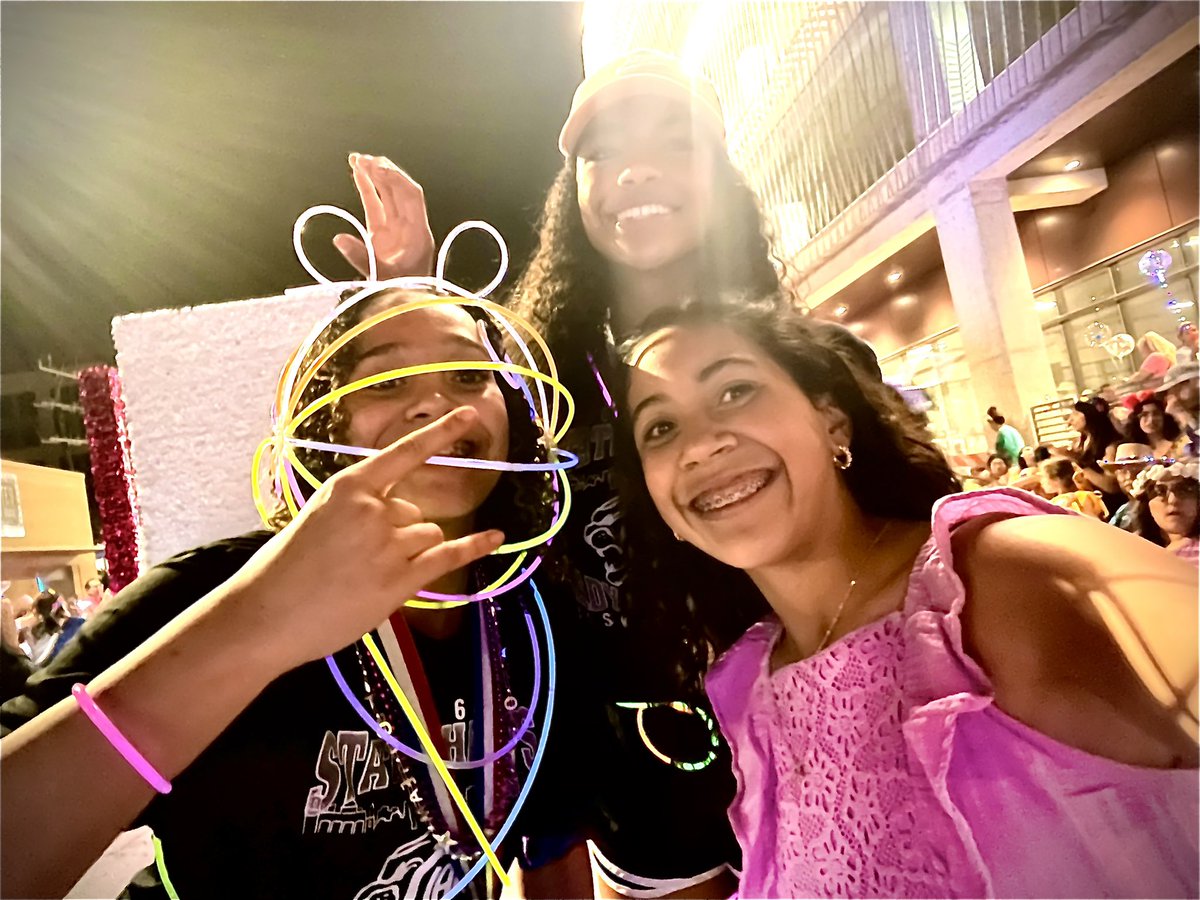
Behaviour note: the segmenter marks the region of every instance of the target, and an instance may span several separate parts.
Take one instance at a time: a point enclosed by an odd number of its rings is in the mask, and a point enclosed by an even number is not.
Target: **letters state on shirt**
[[[399,782],[403,776],[386,745],[366,731],[325,731],[314,773],[319,784],[309,790],[305,808],[303,833],[361,836],[384,825],[398,825],[397,837],[409,837],[383,860],[376,878],[356,892],[354,900],[378,900],[415,897],[442,898],[462,876],[425,827],[411,798],[403,795]]]

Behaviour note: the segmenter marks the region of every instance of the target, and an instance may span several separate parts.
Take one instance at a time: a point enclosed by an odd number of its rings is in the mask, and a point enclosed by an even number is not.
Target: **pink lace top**
[[[945,497],[935,508],[932,535],[914,564],[904,609],[857,630],[816,655],[769,673],[769,659],[782,630],[773,618],[753,626],[718,662],[707,679],[707,691],[730,747],[738,786],[729,814],[743,853],[741,897],[1197,897],[1200,772],[1129,767],[1062,744],[1008,717],[993,704],[989,680],[963,649],[960,617],[966,591],[951,565],[950,531],[958,524],[981,513],[1039,514],[1064,512],[1025,492],[1004,488]]]

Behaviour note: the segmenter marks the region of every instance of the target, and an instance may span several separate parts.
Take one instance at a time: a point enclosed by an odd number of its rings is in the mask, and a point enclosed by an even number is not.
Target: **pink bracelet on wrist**
[[[171,791],[172,786],[129,741],[97,705],[87,692],[85,685],[78,683],[72,687],[71,692],[81,710],[102,734],[141,777],[159,793],[166,794]]]

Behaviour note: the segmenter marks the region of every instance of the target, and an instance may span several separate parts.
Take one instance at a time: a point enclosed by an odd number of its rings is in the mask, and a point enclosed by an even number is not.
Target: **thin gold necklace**
[[[857,578],[850,580],[848,588],[839,605],[835,614],[816,649],[812,655],[818,654],[825,648],[828,641],[839,621],[847,603],[857,584]],[[888,521],[879,530],[864,555],[868,558],[890,526],[892,521]]]

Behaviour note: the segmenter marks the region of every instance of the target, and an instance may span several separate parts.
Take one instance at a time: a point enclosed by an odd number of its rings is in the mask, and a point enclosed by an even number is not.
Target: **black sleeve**
[[[187,552],[151,569],[122,591],[85,624],[76,637],[48,666],[34,672],[26,681],[23,692],[4,703],[0,710],[0,735],[6,735],[69,695],[73,685],[78,682],[86,683],[129,653],[187,608],[237,572],[271,534],[267,532],[255,532]]]

